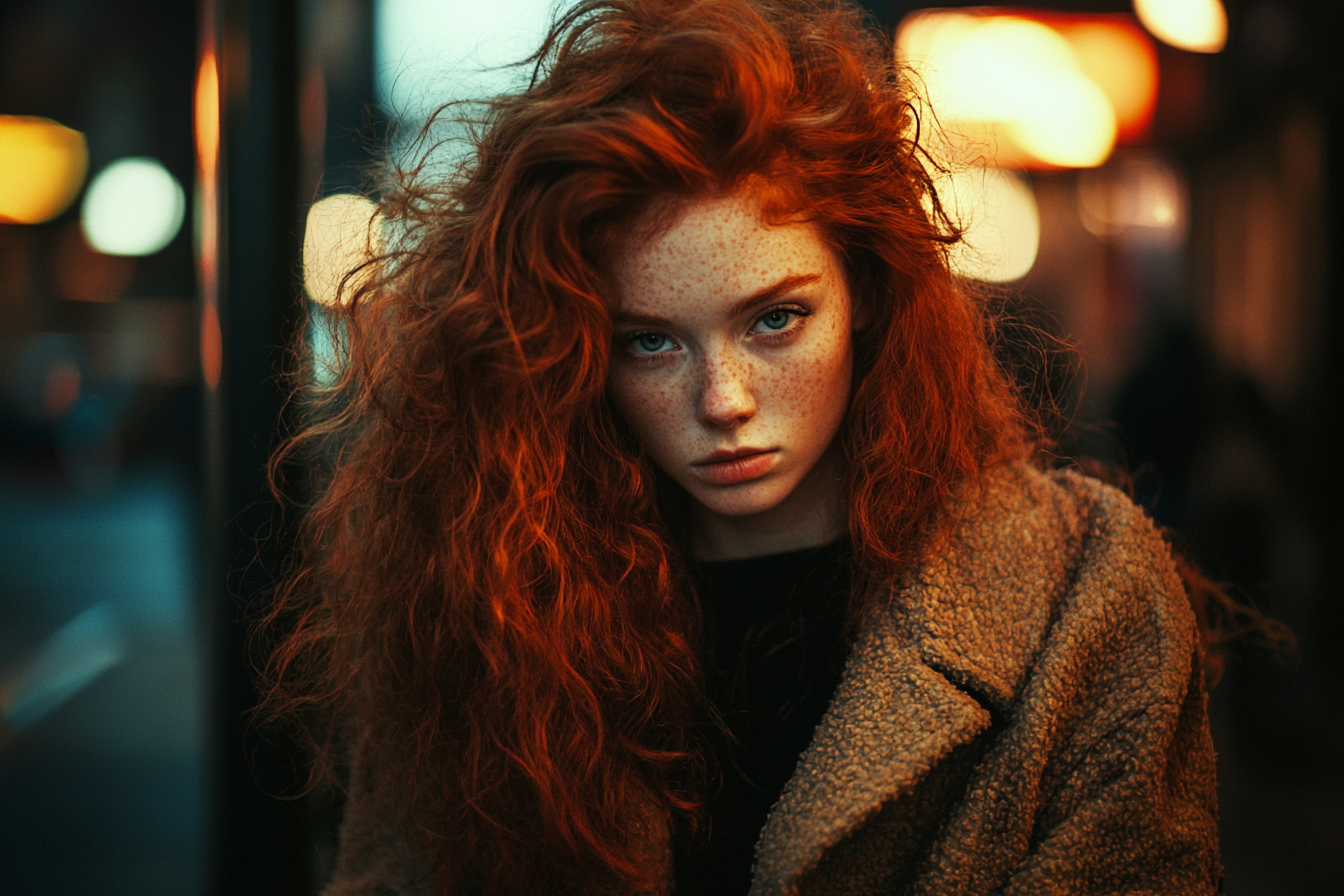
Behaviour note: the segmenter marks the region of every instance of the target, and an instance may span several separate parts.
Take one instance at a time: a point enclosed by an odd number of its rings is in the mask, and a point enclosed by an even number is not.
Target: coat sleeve
[[[1124,501],[1123,509],[1095,515],[1081,568],[1063,605],[1021,704],[1024,740],[1034,744],[1037,773],[1027,854],[1007,880],[1005,894],[1212,893],[1222,888],[1217,836],[1214,753],[1208,727],[1202,667],[1193,615],[1166,545],[1141,511]]]
[[[339,834],[339,849],[335,873],[323,892],[323,896],[429,896],[432,892],[429,864],[411,849],[405,837],[393,793],[367,761],[367,735],[362,735],[356,748],[348,795]]]

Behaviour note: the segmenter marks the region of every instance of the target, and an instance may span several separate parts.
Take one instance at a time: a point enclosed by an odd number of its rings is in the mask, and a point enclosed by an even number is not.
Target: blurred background
[[[245,724],[255,697],[245,616],[263,606],[285,548],[285,528],[267,497],[263,466],[286,414],[276,374],[306,315],[332,301],[339,272],[368,247],[366,188],[438,101],[505,90],[519,74],[493,68],[527,54],[550,16],[545,0],[6,0],[0,9],[0,893],[11,894],[314,894],[331,870],[339,808],[331,798],[275,799],[298,793],[302,759]],[[968,235],[953,261],[1003,316],[1003,361],[1027,372],[1067,454],[1099,456],[1136,472],[1138,495],[1208,572],[1293,629],[1300,647],[1287,663],[1249,644],[1236,650],[1210,702],[1219,767],[1227,894],[1332,893],[1344,876],[1344,621],[1341,617],[1340,445],[1344,177],[1344,4],[1326,0],[1062,0],[998,8],[872,0],[865,4],[921,79],[941,122],[942,191]]]

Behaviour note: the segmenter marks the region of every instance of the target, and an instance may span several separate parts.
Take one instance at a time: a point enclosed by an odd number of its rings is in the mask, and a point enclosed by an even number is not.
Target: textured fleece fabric
[[[807,894],[1103,894],[1212,893],[1219,884],[1214,756],[1208,730],[1195,624],[1166,544],[1146,516],[1118,491],[1071,471],[1044,473],[1021,465],[999,468],[957,510],[947,545],[896,583],[891,600],[864,620],[834,698],[762,831],[757,850],[752,896]],[[343,828],[338,868],[326,896],[430,893],[425,866],[399,834],[391,799],[368,769],[356,767]],[[670,848],[660,826],[650,825],[649,861],[670,870]]]

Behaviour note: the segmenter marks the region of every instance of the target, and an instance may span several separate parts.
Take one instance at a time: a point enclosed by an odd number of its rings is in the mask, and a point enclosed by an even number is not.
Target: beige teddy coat
[[[1121,493],[1080,474],[1012,466],[993,472],[954,528],[946,548],[901,579],[889,603],[866,619],[854,643],[840,686],[759,838],[752,894],[1009,894],[1212,893],[1219,884],[1214,755],[1208,729],[1194,620],[1168,549],[1148,518]],[[341,855],[327,896],[430,892],[423,863],[411,855],[369,770],[357,768],[342,830]],[[650,859],[671,871],[666,837],[651,837]]]

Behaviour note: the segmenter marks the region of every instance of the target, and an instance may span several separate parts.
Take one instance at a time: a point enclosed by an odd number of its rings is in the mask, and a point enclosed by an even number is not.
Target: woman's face
[[[778,508],[810,475],[824,475],[817,464],[830,446],[846,412],[851,384],[851,300],[841,263],[814,226],[798,222],[772,226],[761,220],[758,202],[748,195],[687,202],[671,229],[630,246],[615,259],[613,271],[620,298],[609,383],[613,403],[640,436],[655,463],[711,513],[723,517],[744,517]]]

